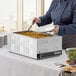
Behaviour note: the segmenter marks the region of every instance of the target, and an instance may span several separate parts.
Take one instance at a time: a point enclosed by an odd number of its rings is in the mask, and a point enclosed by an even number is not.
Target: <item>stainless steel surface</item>
[[[37,54],[49,53],[50,52],[56,52],[53,54],[56,54],[60,53],[59,50],[62,50],[62,37],[60,36],[54,36],[43,38],[41,38],[37,39],[39,38],[34,38],[27,36],[20,35],[15,33],[13,33],[9,35],[9,42],[10,40],[9,47],[10,51],[15,53],[30,57],[37,59]]]

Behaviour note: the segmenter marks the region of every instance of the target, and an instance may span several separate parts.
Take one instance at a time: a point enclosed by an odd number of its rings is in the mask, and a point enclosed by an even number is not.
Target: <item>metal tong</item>
[[[53,32],[51,31],[45,31],[40,33],[46,33],[50,35],[54,35],[49,33]],[[31,24],[28,29],[29,32],[31,28],[34,24]]]

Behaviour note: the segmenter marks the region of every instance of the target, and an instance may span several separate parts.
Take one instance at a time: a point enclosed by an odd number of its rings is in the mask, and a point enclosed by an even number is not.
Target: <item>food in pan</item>
[[[30,31],[24,31],[22,32],[17,32],[17,34],[19,34],[32,37],[35,38],[43,38],[53,36],[48,34],[36,32]]]
[[[69,66],[65,66],[64,69],[64,71],[72,72],[76,72],[76,67]]]

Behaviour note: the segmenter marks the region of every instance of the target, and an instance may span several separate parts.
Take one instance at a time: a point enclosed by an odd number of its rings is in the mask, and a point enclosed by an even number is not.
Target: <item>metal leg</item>
[[[72,76],[76,76],[76,72],[74,72],[73,71]]]
[[[62,76],[73,76],[71,72],[65,72],[65,70],[62,74]]]

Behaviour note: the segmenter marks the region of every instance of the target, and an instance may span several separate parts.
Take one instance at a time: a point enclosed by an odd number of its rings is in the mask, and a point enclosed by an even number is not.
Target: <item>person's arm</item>
[[[50,24],[52,22],[51,17],[51,11],[54,6],[55,2],[54,0],[52,3],[53,4],[51,4],[49,9],[44,16],[39,17],[41,21],[42,22],[38,23],[38,26],[42,26],[48,24]]]
[[[61,25],[59,26],[59,30],[58,34],[61,35],[62,35],[75,34],[76,34],[76,5],[75,3],[73,10],[73,15],[72,24],[66,25]]]

